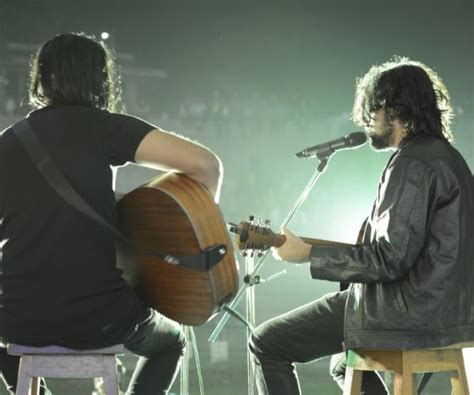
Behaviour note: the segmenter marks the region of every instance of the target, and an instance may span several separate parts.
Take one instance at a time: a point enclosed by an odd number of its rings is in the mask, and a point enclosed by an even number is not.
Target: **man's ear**
[[[391,122],[390,120],[390,125],[394,128],[396,132],[400,132],[403,135],[405,135],[407,131],[406,128],[406,124],[407,123],[403,122],[397,118],[394,118]]]

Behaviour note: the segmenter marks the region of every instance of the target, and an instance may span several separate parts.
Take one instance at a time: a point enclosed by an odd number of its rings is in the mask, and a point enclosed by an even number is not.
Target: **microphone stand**
[[[247,295],[246,306],[246,311],[252,313],[247,315],[255,321],[255,303],[254,292],[249,292],[249,287],[253,287],[261,282],[258,274],[268,254],[266,253],[261,256],[256,265],[251,264],[248,268],[250,272],[245,276],[246,280],[239,290],[234,299],[226,308],[226,310],[234,311],[236,306],[237,306],[245,293]],[[280,228],[285,228],[306,199],[318,180],[320,176],[326,169],[328,161],[332,154],[333,153],[328,153],[328,155],[323,157],[319,157],[320,162],[316,168],[314,173],[302,192],[297,199],[280,226]],[[226,311],[207,340],[212,343],[217,339],[230,317],[230,313]],[[249,390],[255,388],[249,383]],[[250,373],[254,369],[249,369]]]
[[[193,327],[183,324],[182,326],[186,341],[186,343],[191,347],[187,347],[184,354],[181,362],[180,377],[180,395],[189,395],[189,365],[192,353],[194,358],[197,374],[198,381],[199,385],[200,395],[204,395],[204,385],[203,381],[200,361],[199,354],[197,346],[197,342],[194,331]]]
[[[251,277],[246,279],[249,281],[249,286],[247,286],[246,291],[246,320],[251,326],[246,328],[247,341],[247,345],[249,341],[253,331],[249,328],[254,328],[256,323],[255,300],[255,286],[250,286],[250,282],[253,277],[256,281],[256,278],[252,276],[255,271],[255,258],[253,254],[245,256],[245,273],[252,273]],[[248,395],[254,395],[256,392],[256,386],[254,365],[249,352],[247,350],[247,369],[248,375],[247,379],[248,391]]]

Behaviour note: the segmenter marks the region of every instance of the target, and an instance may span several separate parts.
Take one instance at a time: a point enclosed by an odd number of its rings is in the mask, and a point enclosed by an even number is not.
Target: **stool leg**
[[[363,371],[358,370],[354,370],[354,368],[346,367],[344,386],[344,390],[343,395],[360,395],[362,384],[362,377]]]
[[[20,360],[20,364],[18,374],[16,391],[16,395],[29,395],[30,386],[32,377],[30,373],[31,371],[31,362],[32,357],[24,355]]]
[[[30,390],[31,376],[27,375],[23,375],[20,381],[20,377],[18,383],[17,381],[17,386],[15,394],[18,395],[30,395]]]
[[[39,395],[40,387],[40,377],[32,377],[31,390],[31,395]]]
[[[415,357],[413,353],[407,352],[402,352],[402,363],[401,376],[396,382],[401,388],[401,394],[406,395],[415,395],[417,392],[414,385],[415,383],[413,371],[413,360]]]
[[[413,374],[410,369],[409,371],[404,372],[403,376],[402,389],[402,393],[405,395],[415,395],[414,386]]]
[[[451,385],[451,395],[464,395],[464,393],[463,393],[460,385],[459,378],[456,373],[456,375],[450,378]]]
[[[119,391],[118,380],[117,370],[115,356],[111,356],[106,358],[104,362],[104,367],[103,386],[106,395],[119,395]]]
[[[416,393],[414,388],[414,384],[413,375],[410,371],[405,374],[401,374],[397,373],[394,377],[394,395],[415,395]]]
[[[462,395],[468,395],[469,391],[466,372],[465,367],[462,348],[457,353],[457,362],[458,370],[457,368],[458,379],[457,379],[459,386],[459,394]]]
[[[393,379],[393,383],[394,389],[393,394],[396,395],[403,395],[403,391],[402,387],[403,379],[402,374],[396,373],[395,372]]]

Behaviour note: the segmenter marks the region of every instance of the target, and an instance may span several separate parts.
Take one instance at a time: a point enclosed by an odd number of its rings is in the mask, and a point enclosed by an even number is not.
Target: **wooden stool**
[[[84,378],[103,377],[104,381],[104,388],[106,395],[119,395],[118,380],[115,356],[123,352],[123,345],[115,345],[107,348],[91,350],[74,350],[56,346],[40,347],[30,347],[14,344],[9,344],[7,349],[9,354],[21,356],[16,393],[18,395],[28,395],[32,381],[31,395],[39,395],[39,377],[64,378]]]
[[[344,395],[360,395],[363,371],[391,371],[395,372],[394,381],[394,395],[412,395],[417,393],[414,384],[414,373],[427,372],[456,371],[458,376],[451,378],[452,394],[457,395],[470,395],[463,355],[463,349],[474,347],[474,342],[455,344],[447,347],[432,349],[404,350],[374,350],[364,349],[348,351],[345,379]]]

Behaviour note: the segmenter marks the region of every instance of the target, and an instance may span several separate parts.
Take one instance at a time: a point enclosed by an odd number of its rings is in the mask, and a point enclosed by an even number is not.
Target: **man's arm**
[[[155,129],[148,133],[143,139],[136,150],[135,159],[135,163],[145,166],[165,171],[174,171],[182,173],[194,179],[204,185],[213,196],[215,201],[218,202],[222,183],[223,171],[222,164],[218,156],[205,147],[175,134],[159,129]]]
[[[305,245],[297,236],[287,237],[287,243],[275,251],[283,260],[301,262],[311,262],[311,274],[313,278],[324,279],[332,281],[365,283],[382,282],[393,282],[403,277],[417,260],[425,242],[429,216],[430,204],[430,194],[432,190],[434,176],[426,164],[413,158],[401,157],[398,165],[391,169],[389,180],[383,184],[382,190],[376,203],[377,209],[375,220],[372,231],[374,235],[370,243],[348,247],[325,247]]]
[[[431,201],[436,182],[436,174],[427,164],[415,158],[400,155],[386,173],[387,179],[381,185],[375,206],[375,212],[370,222],[371,237],[364,244],[348,248],[331,249],[326,247],[319,249],[314,247],[311,252],[311,273],[313,277],[336,281],[342,281],[362,283],[387,282],[397,281],[404,277],[417,261],[424,246],[429,232],[429,221],[432,215],[433,205]]]

